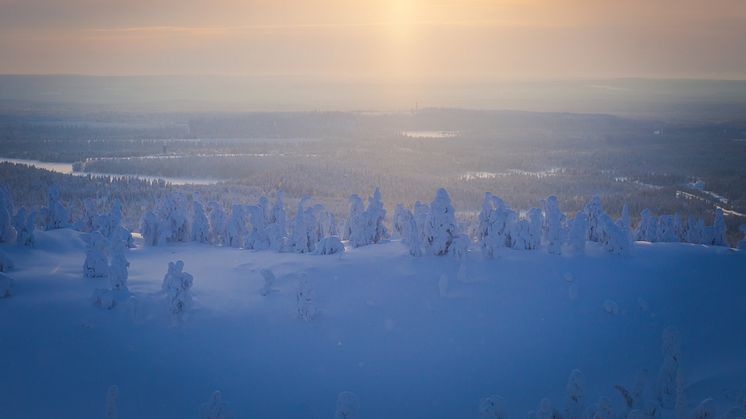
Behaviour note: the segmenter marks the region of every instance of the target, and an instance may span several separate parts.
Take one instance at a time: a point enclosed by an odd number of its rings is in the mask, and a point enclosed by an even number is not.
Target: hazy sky
[[[494,78],[643,77],[746,78],[746,3],[742,0],[490,0],[366,0],[257,0],[162,0],[0,0],[0,73],[132,75],[171,74],[284,75],[340,79],[419,80],[486,80]]]

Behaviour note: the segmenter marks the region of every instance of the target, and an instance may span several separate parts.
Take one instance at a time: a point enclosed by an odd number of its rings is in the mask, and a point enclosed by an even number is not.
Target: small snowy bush
[[[507,419],[507,414],[504,407],[505,403],[503,398],[497,395],[493,395],[481,399],[479,405],[479,419]]]
[[[564,419],[582,419],[582,415],[584,410],[585,398],[585,382],[583,374],[580,370],[575,369],[570,373],[566,387],[566,391],[567,397],[566,402]]]
[[[14,267],[14,264],[12,260],[9,255],[8,255],[4,252],[0,251],[0,272],[6,272],[10,270]]]
[[[354,393],[348,391],[340,392],[337,398],[336,409],[334,419],[355,419],[359,418],[360,405],[358,396]]]
[[[266,296],[270,294],[273,290],[273,286],[276,281],[276,277],[272,271],[268,269],[262,269],[260,272],[263,278],[263,285],[260,293],[262,296]]]
[[[13,279],[5,274],[0,273],[0,298],[5,298],[11,296],[13,283]]]
[[[106,419],[117,419],[118,417],[117,407],[118,389],[117,385],[113,385],[108,388],[106,399]]]
[[[345,249],[343,244],[339,238],[335,236],[330,236],[322,239],[319,243],[315,252],[316,254],[323,255],[330,255],[339,253],[343,253]]]
[[[215,391],[207,402],[202,405],[200,413],[200,419],[230,419],[232,416],[229,412],[228,404],[222,400],[222,396],[220,391]]]
[[[303,276],[300,280],[296,291],[297,313],[298,318],[305,321],[311,321],[317,316],[318,311],[315,305],[314,296],[314,291],[310,282],[307,277]]]

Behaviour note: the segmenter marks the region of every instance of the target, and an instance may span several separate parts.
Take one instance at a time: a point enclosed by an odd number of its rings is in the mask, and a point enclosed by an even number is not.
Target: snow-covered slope
[[[332,418],[338,393],[349,390],[359,396],[361,418],[477,418],[480,398],[496,394],[503,396],[508,417],[522,418],[546,396],[558,410],[565,407],[567,377],[574,368],[583,371],[588,407],[604,396],[611,398],[618,416],[624,415],[624,403],[613,385],[633,386],[639,370],[647,370],[646,396],[653,400],[653,386],[662,362],[661,335],[671,325],[680,331],[681,364],[690,411],[705,397],[714,397],[720,414],[737,403],[746,388],[746,253],[721,247],[637,242],[628,256],[610,255],[589,242],[586,256],[563,256],[501,249],[494,259],[484,259],[479,251],[467,254],[463,263],[451,257],[411,257],[406,246],[396,241],[357,248],[338,255],[320,256],[242,250],[190,243],[128,250],[130,300],[109,311],[95,307],[90,300],[93,289],[106,286],[103,280],[82,279],[85,245],[77,232],[65,229],[38,233],[35,250],[2,244],[0,249],[13,259],[15,267],[6,274],[14,279],[13,295],[0,301],[0,418],[103,418],[108,387],[117,384],[119,418],[197,418],[201,406],[218,389],[237,418]],[[173,317],[160,287],[170,261],[184,260],[184,271],[194,275],[193,305],[180,320]],[[318,315],[309,322],[298,319],[296,293],[300,281],[308,281]],[[270,269],[276,277],[272,292],[263,297],[263,269]],[[673,410],[662,413],[673,418]]]

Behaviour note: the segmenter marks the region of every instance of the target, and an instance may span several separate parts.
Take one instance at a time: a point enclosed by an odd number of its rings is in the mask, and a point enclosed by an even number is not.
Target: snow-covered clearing
[[[678,328],[681,344],[681,363],[690,410],[706,397],[714,397],[719,414],[736,404],[746,385],[746,253],[728,248],[676,243],[635,243],[629,255],[610,255],[590,241],[585,256],[560,256],[501,248],[494,259],[485,259],[478,250],[467,254],[462,265],[453,257],[412,257],[398,240],[362,247],[331,256],[251,251],[191,243],[128,249],[130,301],[106,311],[91,304],[91,293],[106,280],[82,279],[85,245],[79,232],[65,229],[36,233],[37,248],[30,249],[2,243],[0,249],[13,259],[15,267],[5,274],[14,279],[13,296],[0,300],[0,418],[103,418],[108,387],[117,385],[119,418],[194,418],[216,389],[237,418],[333,418],[338,394],[349,390],[359,397],[361,418],[477,418],[480,399],[495,394],[502,396],[508,417],[523,417],[545,397],[560,411],[565,407],[567,378],[574,368],[584,372],[586,407],[609,396],[618,415],[623,415],[625,404],[613,385],[633,386],[639,370],[647,370],[646,395],[650,400],[662,361],[661,336],[667,326]],[[173,318],[160,287],[170,261],[184,260],[184,271],[194,276],[193,305],[180,320]],[[308,322],[297,318],[296,290],[303,279],[311,285],[317,316]],[[270,269],[276,278],[267,296],[262,269]],[[673,410],[666,410],[663,417],[673,417]]]

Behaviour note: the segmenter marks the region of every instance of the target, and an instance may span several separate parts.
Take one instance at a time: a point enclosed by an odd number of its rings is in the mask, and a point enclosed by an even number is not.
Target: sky
[[[365,0],[214,0],[208,1],[186,0],[0,0],[0,74],[176,75],[287,76],[337,80],[464,81],[505,79],[609,78],[622,77],[746,79],[746,6],[742,0],[551,0]]]

